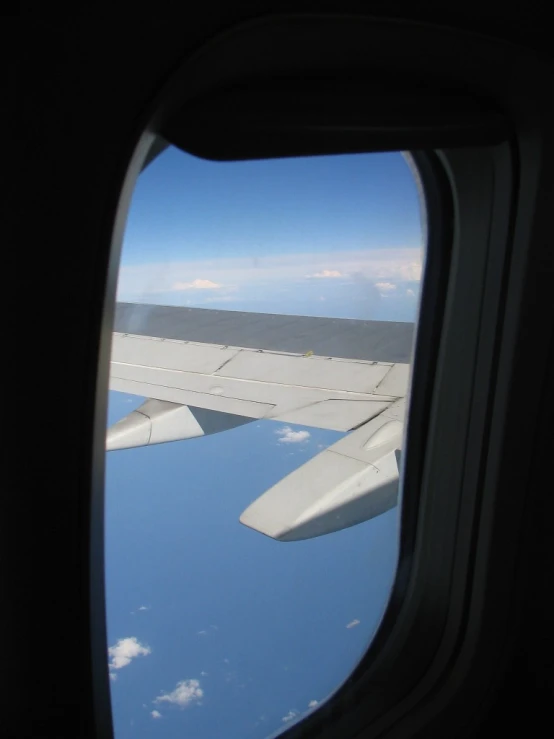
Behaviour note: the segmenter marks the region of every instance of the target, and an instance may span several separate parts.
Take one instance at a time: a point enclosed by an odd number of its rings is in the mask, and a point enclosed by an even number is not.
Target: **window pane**
[[[120,271],[111,369],[106,487],[106,579],[110,677],[116,737],[264,737],[282,730],[324,701],[346,680],[367,649],[385,611],[395,574],[398,551],[398,464],[423,255],[420,203],[412,167],[401,153],[302,158],[232,163],[206,162],[170,147],[146,168],[137,181],[126,232]]]

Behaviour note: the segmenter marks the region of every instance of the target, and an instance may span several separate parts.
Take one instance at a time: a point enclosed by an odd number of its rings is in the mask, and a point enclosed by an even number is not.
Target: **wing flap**
[[[110,389],[120,392],[128,393],[148,398],[167,401],[182,405],[187,405],[220,412],[246,416],[253,419],[269,417],[274,407],[270,404],[215,394],[198,392],[191,390],[170,385],[165,385],[160,382],[151,382],[124,378],[110,377]]]
[[[161,340],[151,337],[114,334],[110,379],[110,389],[142,395],[149,398],[255,418],[264,418],[343,431],[347,431],[374,417],[397,399],[398,395],[388,395],[372,390],[382,385],[398,366],[393,364],[278,353],[244,348]],[[400,375],[393,382],[395,393],[405,392]]]
[[[219,376],[240,379],[334,390],[346,390],[359,393],[370,393],[383,380],[392,367],[386,364],[372,364],[367,362],[340,360],[316,356],[290,355],[248,350],[239,350],[225,365],[215,372]]]
[[[276,420],[296,424],[346,432],[375,417],[387,409],[390,403],[379,400],[337,400],[331,399],[315,403],[309,406],[291,410],[276,416],[271,416]]]
[[[219,368],[230,360],[238,353],[239,349],[229,349],[222,346],[207,344],[193,344],[186,342],[161,339],[154,337],[119,335],[115,334],[112,346],[112,363],[141,366],[155,366],[160,369],[171,370],[179,370],[186,367],[188,372],[195,372],[207,374],[215,373]]]

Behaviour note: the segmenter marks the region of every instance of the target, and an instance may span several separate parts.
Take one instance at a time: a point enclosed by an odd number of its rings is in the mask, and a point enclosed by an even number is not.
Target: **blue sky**
[[[416,185],[406,161],[399,153],[305,158],[259,162],[217,163],[200,160],[171,148],[154,161],[139,178],[130,211],[122,253],[118,299],[139,302],[311,315],[413,321],[421,273],[421,223]]]
[[[340,438],[341,433],[257,421],[220,434],[157,446],[108,453],[106,465],[106,596],[113,716],[116,737],[266,737],[286,727],[336,690],[362,657],[383,614],[394,577],[397,548],[398,509],[348,530],[305,542],[278,543],[240,525],[239,516],[252,501],[288,473]],[[171,148],[151,164],[138,180],[129,217],[122,256],[118,300],[295,314],[413,321],[416,315],[422,255],[419,204],[412,174],[400,153],[224,164],[204,162]],[[143,398],[110,391],[109,425],[142,403]]]

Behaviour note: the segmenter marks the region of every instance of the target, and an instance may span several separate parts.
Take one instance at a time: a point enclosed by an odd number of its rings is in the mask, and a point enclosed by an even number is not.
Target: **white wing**
[[[412,324],[384,324],[376,322],[282,316],[119,304],[113,341],[109,388],[149,398],[142,406],[108,430],[107,450],[180,440],[225,430],[258,418],[353,432],[288,476],[252,504],[241,517],[241,522],[274,538],[286,540],[312,537],[366,520],[395,505],[398,476],[397,454],[402,442],[402,423],[410,369],[408,361],[385,361],[389,358],[410,359]],[[302,345],[303,352],[290,351]],[[198,341],[204,336],[212,341]]]

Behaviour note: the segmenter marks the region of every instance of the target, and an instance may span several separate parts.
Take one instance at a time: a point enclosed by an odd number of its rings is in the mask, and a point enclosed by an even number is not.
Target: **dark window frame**
[[[424,725],[449,704],[449,690],[462,683],[476,706],[494,675],[494,655],[499,653],[501,637],[489,648],[487,670],[471,686],[468,681],[475,678],[471,655],[480,639],[478,609],[490,605],[484,592],[488,571],[486,551],[496,529],[493,519],[502,435],[502,419],[506,417],[510,376],[508,361],[518,329],[517,310],[525,275],[515,268],[525,266],[527,240],[532,237],[533,215],[526,211],[525,189],[536,187],[541,172],[520,168],[522,155],[536,162],[542,134],[540,110],[529,112],[539,94],[539,80],[526,83],[536,66],[527,53],[501,44],[482,43],[479,38],[438,28],[354,19],[359,29],[350,31],[358,38],[365,23],[368,65],[393,38],[413,51],[418,44],[432,50],[429,61],[416,62],[424,75],[434,55],[442,55],[448,74],[494,98],[510,122],[512,134],[501,144],[415,155],[420,171],[431,166],[444,205],[452,196],[454,233],[446,292],[437,278],[434,308],[446,300],[442,324],[425,303],[431,294],[425,286],[414,368],[413,398],[426,398],[426,408],[412,407],[405,467],[406,515],[418,516],[413,552],[408,552],[409,573],[400,568],[405,597],[394,598],[367,656],[343,687],[323,706],[286,732],[285,736],[354,736],[367,729],[374,736]],[[105,654],[102,533],[103,439],[109,334],[123,224],[134,181],[152,143],[154,135],[137,133],[138,144],[128,171],[114,231],[97,386],[94,460],[92,536],[93,587],[92,638],[96,707],[106,716],[109,692]],[[204,83],[201,63],[210,52],[210,47],[188,62],[154,105],[141,129],[163,130],[163,121],[176,107],[164,107],[164,98],[182,101],[188,92],[197,93]],[[503,62],[516,54],[521,67],[510,91],[499,75]],[[409,437],[417,432],[418,412],[422,425],[427,412],[430,435],[424,450]],[[434,359],[421,348],[428,337],[441,332],[440,349]],[[441,629],[439,649],[429,641],[426,659],[417,648],[425,645],[425,635],[433,628]],[[260,45],[260,26],[272,20],[250,23],[236,33],[251,33],[255,46]],[[435,221],[431,179],[425,184],[430,227]],[[464,386],[463,402],[447,389],[457,375]],[[463,66],[458,58],[470,50],[476,56],[474,65]],[[327,38],[348,34],[346,18],[343,29],[326,30]],[[416,488],[421,490],[418,510],[409,512]],[[475,313],[463,315],[463,301],[471,298]],[[517,532],[517,519],[512,511],[506,526]],[[217,77],[217,50],[208,73]],[[507,619],[500,620],[499,633],[508,630]],[[308,16],[301,21],[312,34]],[[470,274],[480,256],[479,272]],[[530,458],[529,441],[522,450]],[[443,598],[439,609],[437,584]],[[435,377],[432,392],[428,382]],[[425,583],[434,585],[425,593]]]

